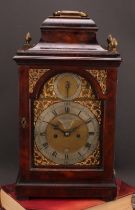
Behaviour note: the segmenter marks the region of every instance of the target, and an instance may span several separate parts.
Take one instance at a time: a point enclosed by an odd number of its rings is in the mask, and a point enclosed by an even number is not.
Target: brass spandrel
[[[35,143],[34,145],[34,166],[39,167],[45,166],[58,165],[58,164],[48,159],[43,155],[41,153],[38,149]]]
[[[37,82],[41,77],[44,73],[45,73],[50,69],[29,69],[29,93],[32,93],[35,86]]]
[[[59,102],[59,100],[35,100],[34,103],[34,123],[35,123],[42,112],[42,111],[46,109],[51,105],[55,103]]]
[[[104,95],[106,92],[106,85],[107,75],[107,71],[105,70],[96,70],[92,69],[94,70],[87,70],[98,82],[100,86],[103,93]]]
[[[47,81],[44,85],[39,97],[41,99],[49,98],[52,99],[56,99],[57,98],[54,90],[54,85],[55,77],[53,77]]]
[[[85,79],[81,77],[81,83],[82,81],[81,85],[82,83],[81,87],[80,96],[79,94],[78,100],[81,99],[85,99],[83,98],[87,99],[90,98],[91,99],[95,99],[95,96],[93,90],[91,86]]]
[[[87,100],[89,99],[83,100],[77,100],[79,99],[75,100],[75,102],[80,104],[88,108],[95,116],[99,123],[100,125],[101,121],[101,113],[102,115],[101,108],[101,101],[99,100]]]
[[[89,166],[99,166],[101,163],[101,153],[100,155],[101,151],[100,153],[100,147],[98,143],[97,147],[93,153],[94,154],[92,154],[85,159],[85,160],[75,164],[75,165],[79,165],[82,166],[80,165]]]

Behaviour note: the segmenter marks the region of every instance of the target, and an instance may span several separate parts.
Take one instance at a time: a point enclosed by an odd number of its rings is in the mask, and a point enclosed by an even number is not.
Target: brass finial
[[[110,34],[107,39],[108,47],[107,46],[108,51],[117,52],[117,49],[118,43],[116,39],[117,38],[112,37],[112,35]]]
[[[32,39],[30,32],[27,32],[27,35],[26,33],[25,38],[24,49],[27,49],[31,47],[31,44],[30,43]]]
[[[31,40],[32,40],[30,32],[28,32],[25,37],[25,43],[28,45],[30,45]]]

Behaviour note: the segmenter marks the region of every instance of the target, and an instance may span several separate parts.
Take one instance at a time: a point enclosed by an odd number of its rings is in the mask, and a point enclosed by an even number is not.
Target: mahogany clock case
[[[81,13],[74,13],[68,11],[65,16],[64,11],[60,17],[55,14],[45,20],[41,26],[41,38],[39,43],[35,47],[30,47],[30,43],[26,43],[24,49],[18,51],[16,56],[14,58],[18,64],[19,78],[20,112],[20,168],[16,186],[16,192],[18,197],[24,196],[33,197],[98,197],[106,199],[112,199],[116,197],[117,188],[114,175],[114,153],[115,131],[116,96],[117,76],[117,71],[121,61],[119,53],[115,50],[111,49],[107,50],[102,48],[98,43],[96,37],[97,26],[96,26],[95,22],[86,16],[82,17],[77,15]],[[37,167],[33,164],[33,151],[34,143],[33,139],[34,125],[34,101],[38,99],[45,83],[58,74],[64,74],[62,73],[76,74],[83,78],[90,84],[96,99],[97,100],[101,101],[101,110],[100,141],[100,165],[61,165],[50,164]],[[95,77],[91,74],[95,72],[97,73],[100,81],[103,70],[106,75],[106,91],[102,90],[101,85],[96,76]],[[31,92],[30,78],[31,80],[30,72],[33,71],[33,77],[32,79],[33,89]],[[36,77],[37,71],[42,72],[37,82]]]

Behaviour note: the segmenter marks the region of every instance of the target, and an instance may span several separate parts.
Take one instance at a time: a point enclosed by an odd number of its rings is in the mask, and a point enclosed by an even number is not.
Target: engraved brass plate
[[[107,71],[105,70],[86,70],[94,77],[94,79],[95,77],[98,82],[100,86],[103,93],[104,95],[106,92],[106,85],[107,75]]]
[[[44,85],[39,96],[39,98],[34,101],[34,127],[42,112],[52,105],[63,101],[63,99],[59,98],[59,97],[54,89],[55,87],[55,83],[57,76],[57,75],[47,81]],[[93,90],[90,84],[83,78],[79,76],[78,75],[80,82],[81,80],[81,89],[79,95],[75,98],[71,100],[74,102],[80,104],[85,107],[86,107],[93,113],[97,120],[100,126],[102,118],[101,100],[97,100]],[[41,154],[34,141],[33,156],[33,165],[36,167],[42,167],[54,165],[58,165],[58,164],[49,159],[42,154]],[[94,152],[85,159],[85,160],[75,163],[75,165],[88,165],[92,167],[99,166],[101,163],[101,147],[100,142],[99,142]],[[106,84],[107,74],[106,70],[87,70],[97,81],[102,89],[103,93],[106,93]],[[37,82],[41,77],[48,69],[31,69],[29,73],[29,91],[32,92],[34,87]]]

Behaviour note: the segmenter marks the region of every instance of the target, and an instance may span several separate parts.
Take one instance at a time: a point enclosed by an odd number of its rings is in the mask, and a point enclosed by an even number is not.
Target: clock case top
[[[66,59],[66,65],[84,65],[84,61],[86,66],[107,66],[107,67],[111,66],[116,67],[120,65],[121,59],[119,53],[115,51],[116,52],[109,51],[105,49],[99,45],[96,37],[96,33],[98,29],[94,21],[86,16],[86,17],[72,15],[72,13],[69,15],[62,15],[58,16],[56,15],[49,17],[42,23],[41,27],[41,37],[39,42],[34,46],[29,45],[25,44],[23,48],[17,51],[17,55],[13,57],[15,61],[20,64],[28,64],[37,63],[35,64],[41,63],[46,65],[51,60],[55,61],[55,65],[58,64],[64,64]]]
[[[84,17],[77,13],[77,14],[67,12],[69,13],[51,16],[44,21],[41,26],[41,38],[38,44],[32,47],[29,43],[25,43],[24,47],[18,51],[14,58],[19,66],[20,101],[20,121],[24,116],[29,125],[24,128],[20,127],[20,168],[16,186],[16,191],[18,196],[24,196],[45,197],[99,197],[107,199],[111,199],[115,197],[117,192],[114,176],[114,171],[113,167],[114,161],[115,120],[116,98],[117,74],[117,67],[121,64],[121,59],[118,52],[104,49],[98,44],[96,37],[96,33],[98,29],[94,21],[87,17]],[[71,168],[58,168],[34,169],[30,163],[31,142],[30,133],[31,121],[30,112],[30,101],[37,96],[40,88],[37,87],[33,95],[29,96],[29,89],[28,72],[30,68],[52,69],[42,78],[41,83],[45,82],[50,78],[58,73],[69,72],[78,74],[88,80],[92,84],[98,99],[102,99],[105,100],[105,106],[103,131],[104,135],[103,146],[105,148],[103,156],[104,158],[104,163],[102,168],[98,169],[81,168],[81,167],[75,169]],[[88,69],[105,69],[107,72],[107,94],[103,95],[100,90],[99,86],[94,81],[85,70]]]

